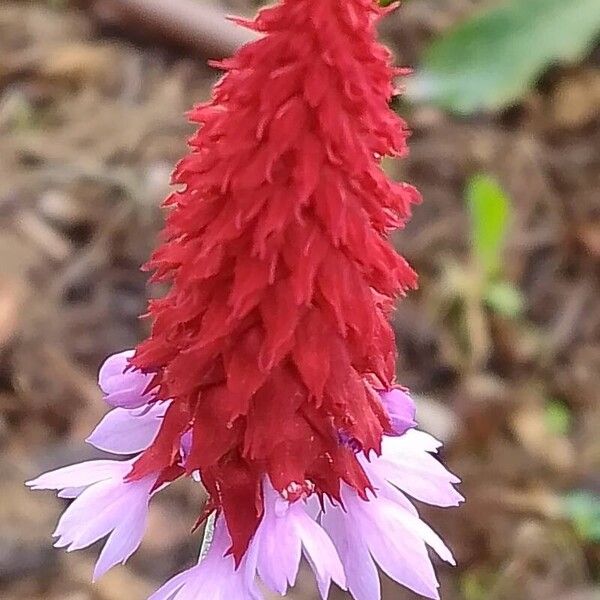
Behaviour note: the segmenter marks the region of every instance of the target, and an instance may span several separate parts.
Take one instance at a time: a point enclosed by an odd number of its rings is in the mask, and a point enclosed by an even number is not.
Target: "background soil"
[[[567,518],[563,496],[575,490],[600,494],[600,400],[597,381],[600,367],[600,61],[598,53],[581,66],[553,70],[520,106],[498,115],[459,120],[431,107],[401,107],[413,129],[410,159],[390,168],[419,187],[425,198],[407,229],[396,236],[398,247],[421,273],[421,290],[400,304],[395,319],[399,350],[399,379],[418,395],[421,424],[446,441],[444,460],[462,477],[467,503],[461,509],[424,511],[457,554],[458,569],[439,568],[446,600],[599,600],[600,548]],[[183,154],[190,128],[182,114],[205,97],[217,76],[196,52],[141,38],[131,24],[119,33],[100,24],[88,7],[61,1],[0,3],[0,525],[0,598],[8,600],[141,600],[163,579],[193,562],[200,537],[188,535],[202,500],[199,491],[186,484],[173,486],[153,504],[147,540],[130,562],[92,587],[90,579],[96,549],[68,556],[52,549],[50,534],[62,505],[48,493],[29,493],[21,482],[43,470],[98,455],[82,441],[105,409],[94,380],[98,366],[108,354],[131,346],[144,335],[146,324],[137,319],[153,291],[137,268],[149,255],[162,220],[160,202],[167,193],[170,169]],[[480,170],[497,176],[514,201],[504,276],[523,291],[527,308],[520,318],[507,319],[469,302],[472,266],[464,188],[469,177]],[[416,64],[427,41],[470,11],[475,3],[467,0],[413,0],[385,22],[384,34],[404,64]],[[317,598],[307,577],[293,595],[296,600]],[[549,418],[557,405],[569,421],[558,429]],[[221,4],[240,13],[252,11],[249,0]],[[390,586],[387,599],[413,598],[409,593]]]

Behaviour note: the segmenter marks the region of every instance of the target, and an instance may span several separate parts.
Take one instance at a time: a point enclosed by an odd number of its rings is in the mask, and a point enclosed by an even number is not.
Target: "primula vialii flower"
[[[389,242],[389,232],[404,225],[420,195],[410,185],[390,181],[381,167],[382,156],[404,156],[408,132],[402,120],[389,109],[394,77],[403,73],[391,66],[390,53],[375,41],[375,22],[383,12],[373,0],[284,0],[244,25],[263,35],[218,66],[228,72],[214,89],[212,100],[190,112],[200,128],[191,141],[192,152],[177,166],[173,180],[180,188],[165,201],[170,210],[162,242],[147,266],[156,281],[170,283],[170,292],[150,304],[151,335],[135,349],[110,357],[100,371],[100,385],[112,409],[87,440],[102,450],[128,457],[123,461],[101,460],[59,469],[29,482],[32,488],[58,490],[61,497],[74,499],[56,527],[57,546],[75,550],[107,537],[94,576],[129,558],[142,540],[150,498],[182,475],[202,483],[210,496],[201,516],[214,518],[214,540],[198,565],[171,580],[151,597],[155,600],[259,600],[265,587],[282,595],[295,583],[302,555],[311,567],[323,599],[334,582],[358,600],[380,600],[378,567],[393,579],[427,597],[436,598],[438,586],[427,547],[452,564],[453,557],[442,541],[422,520],[409,498],[439,506],[456,506],[462,499],[452,486],[459,481],[433,457],[440,444],[416,428],[414,404],[408,394],[395,387],[395,342],[389,319],[395,300],[416,285],[416,275]]]

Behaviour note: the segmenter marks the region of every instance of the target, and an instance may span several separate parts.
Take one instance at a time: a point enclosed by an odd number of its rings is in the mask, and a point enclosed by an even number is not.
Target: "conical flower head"
[[[263,515],[262,480],[267,474],[275,489],[291,500],[314,491],[339,502],[343,482],[365,498],[370,482],[354,450],[380,452],[383,433],[394,433],[390,419],[375,389],[390,389],[395,371],[395,341],[388,319],[394,299],[416,284],[416,275],[390,245],[389,231],[403,225],[419,196],[412,186],[388,180],[380,165],[383,155],[404,155],[407,133],[403,122],[389,109],[395,72],[388,51],[376,43],[374,24],[381,11],[372,0],[288,0],[263,11],[248,25],[263,36],[220,65],[227,73],[216,87],[211,101],[192,110],[191,119],[201,125],[191,141],[192,152],[177,166],[173,181],[181,187],[166,202],[170,209],[162,243],[148,265],[157,280],[172,284],[165,298],[151,302],[152,332],[130,360],[135,368],[154,376],[150,385],[159,400],[171,400],[157,438],[135,463],[132,480],[162,471],[161,482],[180,474],[181,437],[188,432],[191,438],[184,466],[189,473],[199,471],[213,503],[225,516],[232,539],[233,554],[239,562]]]

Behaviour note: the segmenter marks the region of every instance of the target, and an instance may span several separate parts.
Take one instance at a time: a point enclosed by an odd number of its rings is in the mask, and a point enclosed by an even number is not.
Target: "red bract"
[[[211,101],[192,110],[191,119],[202,125],[191,141],[192,152],[179,163],[172,180],[184,188],[168,197],[169,213],[162,243],[147,266],[154,271],[153,280],[172,284],[167,296],[150,304],[153,326],[150,338],[140,344],[131,363],[145,373],[153,373],[159,399],[173,399],[155,443],[138,460],[130,477],[138,479],[151,472],[178,474],[181,435],[190,429],[193,438],[185,466],[189,472],[199,470],[211,498],[211,506],[224,512],[233,541],[232,552],[239,562],[262,516],[261,480],[266,472],[275,488],[287,497],[305,489],[338,499],[342,480],[363,494],[370,484],[352,449],[340,441],[343,436],[366,451],[380,452],[383,431],[390,432],[389,419],[372,387],[389,388],[395,375],[395,344],[388,318],[395,298],[416,285],[416,275],[390,245],[389,231],[403,225],[419,195],[410,185],[389,181],[381,167],[381,156],[405,154],[407,133],[404,122],[389,109],[395,73],[388,50],[376,43],[374,24],[381,12],[372,0],[285,0],[245,25],[265,35],[219,65],[228,72],[215,88]]]

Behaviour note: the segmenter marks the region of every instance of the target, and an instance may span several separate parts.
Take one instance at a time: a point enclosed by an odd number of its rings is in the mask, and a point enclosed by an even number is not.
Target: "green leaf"
[[[503,281],[491,283],[486,287],[484,299],[486,303],[492,310],[501,315],[510,318],[519,318],[523,313],[525,305],[525,300],[521,291],[509,282]]]
[[[460,579],[460,586],[464,600],[486,600],[489,596],[489,592],[493,585],[493,576],[489,573],[480,569],[473,569],[464,573]]]
[[[499,184],[492,178],[486,175],[481,174],[472,177],[468,183],[466,194],[471,217],[472,233],[471,231],[473,253],[483,269],[486,276],[490,278],[497,274],[500,270],[502,254],[502,247],[507,227],[510,206],[509,201]]]
[[[590,492],[580,490],[571,493],[564,498],[564,508],[566,516],[572,521],[579,535],[585,540],[593,542],[600,542],[600,497]]]
[[[434,42],[425,55],[422,71],[415,76],[409,86],[409,94],[413,100],[428,100],[459,113],[466,114],[483,109],[499,109],[517,102],[537,80],[547,67],[556,62],[574,62],[582,58],[589,51],[600,32],[600,0],[509,0],[500,6],[480,13]]]
[[[572,421],[572,416],[570,410],[565,404],[557,400],[553,399],[548,401],[545,408],[545,420],[548,428],[553,434],[564,436],[568,434],[570,430]]]

